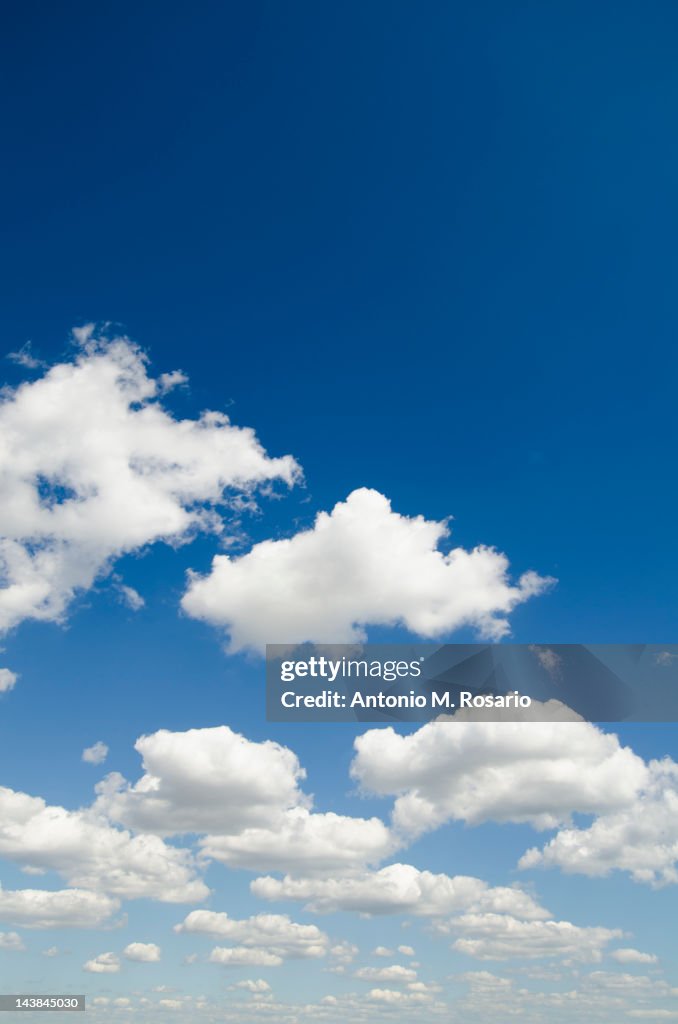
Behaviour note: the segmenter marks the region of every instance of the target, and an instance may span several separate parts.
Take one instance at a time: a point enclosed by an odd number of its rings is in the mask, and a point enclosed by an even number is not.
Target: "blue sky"
[[[671,726],[586,727],[571,753],[551,739],[553,764],[567,777],[567,800],[545,831],[535,817],[556,801],[546,779],[529,812],[452,805],[434,780],[447,775],[469,788],[456,752],[411,731],[431,771],[422,782],[406,775],[413,748],[397,748],[389,781],[354,744],[364,731],[348,726],[283,726],[265,722],[263,662],[241,637],[308,628],[316,591],[326,641],[355,624],[370,638],[478,639],[488,616],[506,622],[516,642],[673,642],[676,613],[675,355],[677,14],[671,4],[480,4],[260,4],[69,5],[53,12],[26,5],[6,18],[0,66],[5,96],[0,320],[5,396],[0,412],[3,666],[18,679],[0,695],[0,785],[12,791],[0,815],[0,933],[1,988],[86,991],[103,1019],[172,1020],[178,1015],[283,1021],[412,1019],[497,1020],[512,1007],[529,1020],[678,1018],[675,930],[678,802],[672,766],[678,746]],[[209,779],[239,746],[232,734],[244,735],[250,764],[291,787],[260,809],[258,843],[284,850],[289,821],[305,821],[307,848],[342,814],[341,834],[372,850],[339,863],[301,866],[292,850],[284,870],[232,865],[254,783],[209,797]],[[320,915],[309,908],[327,877],[377,888],[395,862],[409,867],[392,886],[431,886],[433,910],[361,916],[361,902]],[[68,891],[66,920],[74,922],[72,889],[85,891],[95,914],[86,927],[36,928],[35,895],[3,909],[2,892]],[[145,841],[180,874],[186,900],[166,902],[157,876],[111,881],[131,856],[122,833]],[[142,736],[151,737],[166,811],[192,827],[150,828],[140,793]],[[487,570],[478,607],[437,552],[482,545],[507,554],[506,573],[481,553],[471,557],[471,574]],[[524,785],[522,754],[536,728],[525,724],[505,762],[488,747],[477,768]],[[447,906],[447,884],[411,871],[478,878],[491,891]],[[288,874],[312,895],[266,899],[249,882]],[[423,831],[397,824],[401,797],[416,791],[430,802]],[[245,923],[229,933],[222,918],[207,931],[172,930],[201,907]],[[258,949],[259,963],[230,967],[208,962],[211,949]],[[250,917],[287,914],[284,937],[265,945]],[[186,604],[192,571],[213,581],[209,607]],[[416,516],[431,526],[451,517],[449,537],[415,542]],[[204,835],[226,837],[231,867],[205,853]],[[113,771],[129,781],[96,805],[94,787]],[[314,954],[301,955],[296,924],[321,929]],[[254,431],[262,447],[221,420],[194,425],[206,409]],[[200,784],[185,781],[202,749],[215,759]],[[132,943],[160,946],[160,963],[130,960]],[[509,906],[496,888],[523,886],[534,904]],[[102,764],[83,763],[82,752],[99,740],[110,749]],[[447,594],[462,608],[426,630]],[[530,569],[542,580],[532,596],[512,590]],[[265,740],[293,752],[267,768]],[[513,928],[514,957],[496,948],[502,927]],[[600,874],[581,873],[566,852],[575,848]],[[202,830],[186,808],[216,807]],[[533,941],[542,949],[552,920],[553,955],[534,957]],[[157,753],[160,729],[174,737],[170,754]],[[467,725],[469,750],[483,747],[480,729]],[[30,797],[66,811],[43,814]],[[295,782],[290,756],[307,771]],[[271,572],[260,561],[273,541]],[[542,860],[517,864],[534,847]],[[378,584],[393,570],[387,596]]]

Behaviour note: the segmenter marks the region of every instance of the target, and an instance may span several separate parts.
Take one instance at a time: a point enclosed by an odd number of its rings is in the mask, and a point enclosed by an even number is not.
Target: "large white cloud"
[[[228,630],[231,650],[247,648],[262,649],[266,643],[296,643],[306,641],[345,643],[364,639],[366,625],[402,624],[420,636],[434,639],[462,626],[473,626],[486,638],[497,639],[508,632],[507,616],[518,604],[543,591],[551,582],[530,571],[514,583],[510,582],[506,556],[484,545],[469,551],[458,547],[444,553],[439,546],[449,532],[446,522],[427,521],[421,516],[409,518],[392,511],[388,499],[376,491],[364,488],[354,491],[330,513],[319,513],[313,527],[288,539],[261,542],[240,558],[217,554],[207,577],[193,576],[181,604],[188,614]]]
[[[658,886],[678,883],[678,764],[667,758],[649,763],[645,784],[635,800],[629,800],[624,808],[599,815],[588,828],[563,828],[541,851],[534,847],[521,858],[520,865],[523,869],[538,866],[557,867],[566,872],[602,877],[614,870],[627,871],[635,881]]]
[[[468,876],[451,876],[422,871],[409,864],[393,864],[376,871],[359,873],[353,876],[293,878],[276,879],[269,876],[255,879],[250,887],[255,896],[269,900],[290,900],[304,902],[308,909],[321,913],[352,911],[364,914],[382,914],[409,913],[420,916],[442,916],[470,909],[514,914],[529,919],[544,919],[549,915],[529,894],[518,888],[491,887],[481,879]]]
[[[599,927],[580,927],[566,921],[524,921],[507,915],[487,914],[464,914],[451,923],[451,929],[462,934],[453,944],[456,950],[482,960],[533,959],[553,957],[596,962],[600,960],[605,946],[611,941],[622,936],[622,930]]]
[[[0,921],[27,928],[48,929],[64,927],[85,928],[99,927],[108,922],[120,907],[119,900],[102,894],[78,889],[70,889],[53,891],[29,889],[11,891],[0,888]]]
[[[488,820],[503,822],[529,822],[539,828],[553,827],[568,820],[572,812],[595,813],[629,806],[647,780],[648,770],[642,759],[620,744],[617,738],[585,722],[431,722],[410,735],[398,735],[391,727],[369,730],[355,740],[356,755],[350,772],[365,790],[382,796],[395,795],[393,823],[404,835],[413,836],[454,819],[476,824]]]
[[[204,934],[227,940],[242,947],[264,949],[271,954],[283,959],[292,957],[313,958],[325,956],[328,950],[329,942],[327,935],[314,925],[304,925],[293,922],[287,915],[259,914],[243,920],[233,919],[223,912],[196,910],[187,915],[184,921],[175,927],[175,931],[181,933]]]
[[[132,786],[119,775],[113,773],[98,788],[100,795],[96,805],[103,814],[134,829],[164,835],[195,832],[216,832],[236,835],[246,828],[269,825],[273,816],[308,801],[297,785],[306,775],[296,756],[290,749],[271,741],[254,742],[224,726],[175,732],[162,730],[137,740],[135,747],[142,756],[145,774]]]
[[[96,340],[91,327],[75,332],[78,348],[74,360],[55,365],[39,379],[4,393],[0,403],[0,594],[0,630],[11,628],[25,619],[60,620],[76,592],[89,588],[117,557],[159,540],[178,545],[199,530],[223,531],[223,521],[215,511],[222,502],[236,495],[249,497],[255,487],[278,478],[292,484],[299,471],[292,457],[270,459],[250,429],[235,427],[222,412],[204,412],[198,420],[177,420],[162,406],[162,396],[169,387],[184,380],[181,374],[165,374],[156,380],[149,376],[143,353],[127,339]]]
[[[202,880],[197,877],[192,856],[188,850],[170,847],[155,835],[135,835],[112,827],[104,818],[89,811],[71,811],[59,806],[46,804],[42,799],[0,786],[0,855],[38,872],[51,869],[62,875],[70,885],[84,889],[99,890],[127,898],[151,898],[172,902],[185,902],[204,899],[209,891]]]
[[[202,851],[206,856],[234,867],[260,871],[279,871],[308,874],[322,874],[328,871],[339,871],[382,860],[393,850],[393,839],[387,827],[379,818],[363,819],[330,813],[313,813],[300,806],[278,816],[269,828],[249,828],[236,835],[209,835],[201,843]]]

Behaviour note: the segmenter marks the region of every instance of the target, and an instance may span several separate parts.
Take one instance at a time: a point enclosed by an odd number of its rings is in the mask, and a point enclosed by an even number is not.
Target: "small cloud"
[[[56,945],[42,951],[42,955],[49,958],[54,958],[60,955],[60,950]]]
[[[236,989],[242,989],[254,994],[270,993],[270,986],[264,979],[253,980],[249,979],[247,980],[239,981],[234,985],[229,987],[231,990]]]
[[[28,341],[18,350],[7,354],[6,358],[12,362],[27,369],[38,369],[43,367],[47,364],[42,360],[33,355],[31,343],[32,342]]]
[[[24,951],[26,948],[19,934],[15,932],[0,932],[0,950],[13,951],[17,952]]]
[[[7,668],[0,668],[0,693],[5,693],[11,691],[14,687],[18,679],[18,675]]]
[[[373,952],[373,955],[381,957],[389,957],[393,956],[393,951],[387,947],[381,946],[377,946]]]
[[[117,973],[120,969],[120,965],[119,958],[112,952],[105,952],[86,962],[83,966],[83,970],[92,973]]]
[[[145,600],[135,589],[125,584],[122,579],[118,574],[113,574],[111,578],[113,587],[117,594],[119,601],[128,608],[133,611],[138,611],[145,606]]]
[[[405,956],[413,957],[415,954],[415,950],[410,946],[406,945],[402,945],[397,948],[399,953]]]
[[[610,957],[621,964],[652,964],[657,963],[658,959],[656,955],[645,953],[632,948],[621,948],[611,952]]]
[[[678,654],[666,650],[656,653],[654,660],[656,664],[666,667],[672,665],[674,661],[678,658]]]
[[[170,372],[161,374],[158,378],[159,391],[164,394],[176,387],[188,383],[188,377],[180,370]]]
[[[102,764],[106,759],[110,750],[107,745],[101,741],[98,741],[90,747],[84,749],[82,753],[82,761],[89,764],[98,765]]]
[[[137,962],[150,963],[156,963],[160,961],[161,957],[161,952],[160,947],[152,943],[133,942],[126,946],[123,951],[123,955],[126,959]]]
[[[537,659],[542,667],[552,678],[556,678],[560,676],[562,665],[562,660],[558,654],[550,648],[537,645],[529,645],[528,649]]]

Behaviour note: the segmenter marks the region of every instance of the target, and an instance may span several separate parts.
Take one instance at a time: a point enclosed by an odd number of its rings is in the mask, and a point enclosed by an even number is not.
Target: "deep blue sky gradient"
[[[305,468],[306,484],[247,524],[253,538],[287,535],[361,485],[377,487],[401,514],[452,517],[453,539],[466,547],[488,542],[507,552],[516,574],[530,568],[560,580],[553,592],[526,604],[511,617],[516,641],[676,642],[676,370],[678,239],[678,6],[668,2],[479,2],[259,3],[30,3],[5,9],[0,50],[2,117],[0,293],[0,354],[28,341],[48,361],[63,357],[73,325],[110,319],[148,350],[157,373],[181,367],[191,380],[169,400],[179,416],[226,408],[236,423],[253,426],[271,455],[293,453]],[[3,705],[2,783],[75,807],[86,802],[103,771],[82,766],[79,751],[101,735],[112,749],[106,768],[139,777],[133,741],[141,732],[228,723],[254,739],[275,738],[298,750],[321,808],[350,811],[350,729],[277,728],[264,722],[262,666],[224,656],[213,631],[176,614],[187,567],[205,571],[216,548],[211,538],[185,548],[125,559],[120,571],[148,602],[136,617],[103,588],[78,603],[69,628],[28,624],[7,640],[5,658],[22,680]],[[537,884],[546,904],[582,923],[635,924],[638,948],[669,949],[670,935],[655,924],[658,901],[667,913],[676,890],[656,895],[617,876],[604,883],[543,872]],[[535,836],[528,828],[455,828],[420,842],[411,857],[432,870],[477,871],[497,883]],[[678,753],[674,730],[637,727],[619,731],[644,757]],[[181,916],[175,907],[153,910],[165,930]],[[231,912],[241,912],[242,882],[231,882]],[[15,384],[27,374],[8,361],[1,376]],[[366,801],[360,813],[385,812],[386,804]],[[3,884],[26,882],[10,867]]]

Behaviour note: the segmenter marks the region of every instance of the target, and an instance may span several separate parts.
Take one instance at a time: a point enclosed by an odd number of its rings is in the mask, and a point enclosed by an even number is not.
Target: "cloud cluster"
[[[196,874],[193,858],[188,850],[170,847],[155,835],[134,835],[113,827],[102,817],[91,811],[71,811],[59,806],[47,804],[44,800],[0,786],[0,855],[38,873],[48,870],[55,870],[72,886],[128,898],[150,898],[171,902],[185,902],[205,899],[209,890]]]
[[[536,959],[555,957],[562,959],[598,962],[602,957],[602,951],[609,942],[624,935],[620,930],[597,927],[580,927],[566,921],[544,920],[525,921],[503,914],[488,913],[484,914],[465,914],[454,920],[451,927],[460,934],[452,946],[456,950],[481,960]]]
[[[425,638],[437,638],[463,626],[475,627],[484,638],[497,639],[509,632],[507,615],[519,604],[542,592],[553,582],[528,571],[515,583],[510,582],[508,558],[492,548],[481,546],[470,551],[456,547],[444,553],[439,546],[448,533],[446,522],[427,521],[421,516],[409,518],[393,511],[387,498],[376,491],[364,488],[354,491],[329,513],[319,513],[313,527],[288,539],[260,542],[242,557],[215,556],[209,575],[193,577],[181,604],[188,614],[228,631],[231,650],[262,649],[266,643],[298,643],[306,641],[348,643],[364,639],[367,625],[400,625]]]
[[[97,340],[91,327],[74,332],[78,348],[73,361],[56,364],[40,378],[4,392],[0,404],[0,596],[0,631],[9,629],[26,619],[60,620],[76,593],[90,588],[97,577],[107,571],[114,559],[159,540],[178,545],[200,530],[223,531],[223,520],[214,509],[236,495],[247,500],[255,487],[277,479],[292,485],[299,471],[292,457],[269,458],[251,429],[235,427],[222,412],[205,412],[196,420],[178,420],[161,404],[165,391],[185,378],[175,373],[152,379],[142,352],[127,339]]]
[[[568,873],[578,873],[594,877],[602,877],[614,870],[627,871],[635,881],[656,886],[678,883],[678,764],[668,758],[649,763],[644,784],[634,799],[629,799],[622,808],[602,813],[586,828],[564,828],[540,850],[533,847],[520,860],[521,868],[556,867]]]
[[[94,928],[108,922],[120,907],[119,901],[104,894],[77,889],[70,889],[53,891],[29,889],[11,891],[0,888],[0,920],[20,927],[40,929],[66,928]]]
[[[326,956],[330,942],[327,935],[314,925],[304,925],[293,922],[287,915],[259,914],[243,920],[232,919],[227,913],[202,910],[197,910],[190,913],[181,924],[174,926],[177,933],[203,934],[226,940],[236,945],[229,947],[216,947],[210,959],[214,962],[235,964],[234,958],[240,964],[248,963],[274,966],[290,958],[316,958]],[[259,954],[269,957],[268,961],[252,958],[243,960],[240,950],[246,950],[248,954]],[[274,957],[277,964],[271,963]]]
[[[567,821],[573,812],[598,813],[630,806],[647,780],[648,770],[643,760],[619,743],[618,738],[584,722],[478,722],[461,720],[452,724],[433,721],[410,735],[400,735],[391,728],[369,730],[355,740],[356,754],[350,772],[365,791],[383,796],[396,796],[393,817],[394,827],[405,836],[415,836],[455,819],[476,825],[484,821],[527,822],[543,830]]]
[[[293,878],[288,876],[281,880],[269,876],[255,879],[249,887],[256,896],[269,900],[290,900],[304,903],[307,909],[320,913],[351,911],[370,915],[404,913],[435,917],[472,909],[510,913],[530,919],[544,919],[549,915],[529,894],[518,888],[492,887],[480,879],[468,876],[451,876],[422,871],[411,865],[396,863],[375,871],[357,872],[350,876]]]
[[[339,870],[381,860],[393,849],[393,839],[388,829],[379,818],[364,819],[330,813],[316,813],[309,810],[310,799],[299,787],[306,774],[292,750],[271,741],[253,742],[225,726],[179,732],[161,731],[138,739],[136,748],[142,756],[145,774],[133,785],[114,772],[98,785],[97,812],[132,829],[164,836],[187,833],[208,833],[199,841],[203,855],[237,869],[316,872]]]

